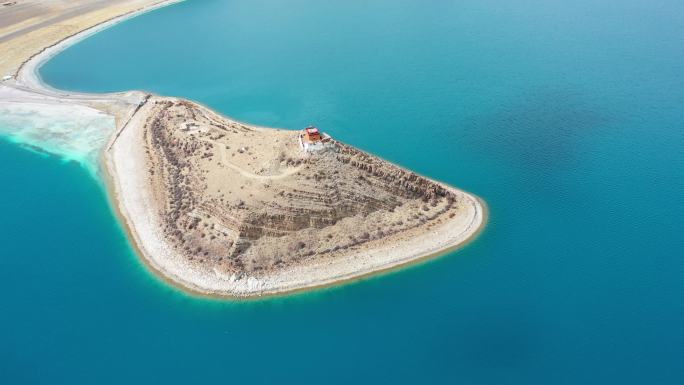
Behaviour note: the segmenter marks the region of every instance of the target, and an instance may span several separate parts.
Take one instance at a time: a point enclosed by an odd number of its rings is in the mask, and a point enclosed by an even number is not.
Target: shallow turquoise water
[[[257,0],[253,1],[191,1],[136,18],[86,40],[52,60],[41,72],[48,83],[60,88],[91,91],[143,89],[195,99],[233,117],[259,124],[298,128],[314,122],[334,136],[430,176],[470,190],[488,201],[492,217],[485,233],[466,249],[408,270],[325,291],[256,303],[231,303],[191,298],[161,283],[144,269],[130,250],[99,185],[82,166],[21,149],[18,145],[0,141],[0,233],[3,241],[0,262],[0,377],[7,383],[131,384],[136,383],[275,383],[632,384],[680,384],[684,382],[684,269],[681,219],[684,214],[684,108],[684,7],[676,1],[453,1],[383,0],[334,2]]]

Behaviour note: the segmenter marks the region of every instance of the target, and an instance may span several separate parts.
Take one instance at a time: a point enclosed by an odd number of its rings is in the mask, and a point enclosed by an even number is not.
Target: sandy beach
[[[69,46],[127,18],[177,1],[125,1],[111,3],[79,1],[66,8],[30,8],[31,2],[23,2],[25,15],[18,19],[15,14],[0,14],[0,21],[13,17],[18,23],[0,29],[0,47],[11,53],[0,60],[0,72],[13,77],[0,85],[0,105],[10,113],[12,109],[27,108],[45,112],[47,118],[75,114],[98,117],[102,115],[112,117],[111,124],[103,123],[99,139],[82,145],[100,160],[111,199],[141,258],[158,274],[171,283],[185,290],[210,296],[240,298],[276,295],[336,284],[393,269],[456,249],[475,237],[486,223],[486,206],[477,196],[420,176],[421,181],[439,186],[447,195],[457,197],[458,209],[443,208],[444,216],[436,212],[434,223],[403,228],[394,235],[369,239],[357,246],[319,258],[307,257],[304,262],[285,264],[281,268],[262,269],[258,266],[247,274],[237,276],[229,269],[201,260],[202,264],[182,253],[163,230],[165,225],[162,215],[160,192],[168,187],[150,178],[151,161],[143,145],[150,120],[160,113],[154,107],[163,102],[185,103],[182,99],[162,98],[136,91],[99,95],[67,93],[43,84],[37,72],[41,65]],[[282,131],[252,126],[208,112],[209,120],[241,127],[250,135],[288,135]],[[336,228],[351,229],[363,225],[365,216],[356,213],[332,221]],[[393,215],[409,216],[418,204],[407,198],[395,214],[394,208],[382,214],[370,213],[381,219]],[[262,170],[250,169],[245,164],[235,163],[229,171],[254,179]],[[260,250],[269,250],[270,243],[277,243],[277,235],[268,234],[254,238],[266,243]],[[400,167],[383,162],[391,171],[402,172]],[[73,132],[87,132],[88,126],[70,128]],[[226,154],[218,163],[231,165]],[[309,255],[318,256],[320,251],[312,250]],[[61,27],[63,20],[69,20],[68,26]],[[295,235],[301,229],[287,231]],[[294,177],[288,174],[283,183]],[[198,111],[205,109],[196,105]],[[261,179],[274,179],[270,176]]]
[[[0,52],[4,52],[0,59],[0,76],[16,75],[22,65],[29,59],[40,53],[45,49],[64,42],[68,38],[77,35],[79,39],[71,40],[66,46],[73,44],[77,41],[123,20],[160,7],[174,3],[180,0],[82,0],[60,1],[19,0],[12,5],[0,7]],[[38,66],[52,56],[43,56],[43,61],[33,62]]]

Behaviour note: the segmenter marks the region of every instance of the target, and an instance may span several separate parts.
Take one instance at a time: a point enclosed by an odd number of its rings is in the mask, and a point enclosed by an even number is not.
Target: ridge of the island
[[[166,3],[131,1],[138,8],[122,7],[123,0],[114,3],[122,10],[97,23],[84,23],[79,33],[36,40],[33,53],[17,68],[2,65],[15,73],[6,76],[0,90],[0,107],[29,103],[39,110],[43,105],[64,108],[66,112],[85,109],[113,116],[115,123],[108,137],[97,149],[113,203],[142,259],[165,279],[189,291],[215,296],[248,297],[279,294],[334,284],[407,264],[451,250],[473,238],[485,224],[485,205],[473,195],[412,172],[339,141],[313,127],[296,131],[252,126],[226,118],[195,102],[134,91],[102,95],[73,94],[52,89],[41,82],[36,72],[41,64],[74,42],[123,19]]]

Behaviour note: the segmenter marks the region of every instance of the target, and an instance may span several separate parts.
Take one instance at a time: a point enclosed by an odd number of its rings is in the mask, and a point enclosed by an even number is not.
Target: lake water
[[[335,137],[427,175],[474,192],[488,201],[491,217],[485,232],[465,249],[406,270],[336,288],[267,301],[241,303],[193,298],[161,282],[137,260],[114,216],[100,182],[80,163],[22,148],[20,141],[0,141],[0,290],[0,384],[207,384],[326,384],[374,383],[391,384],[683,384],[684,376],[684,238],[680,233],[684,210],[684,5],[678,0],[606,0],[468,0],[234,1],[202,0],[183,3],[140,16],[87,39],[56,57],[41,70],[45,81],[58,88],[95,92],[140,89],[197,100],[229,116],[252,123],[297,129],[313,122]]]

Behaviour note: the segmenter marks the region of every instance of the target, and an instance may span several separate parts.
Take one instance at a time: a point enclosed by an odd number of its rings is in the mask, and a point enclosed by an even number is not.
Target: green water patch
[[[88,107],[76,105],[32,103],[0,103],[0,135],[6,137],[9,141],[35,152],[54,155],[66,161],[74,161],[82,165],[92,173],[97,170],[98,156],[99,152],[114,129],[115,125],[114,117]]]

